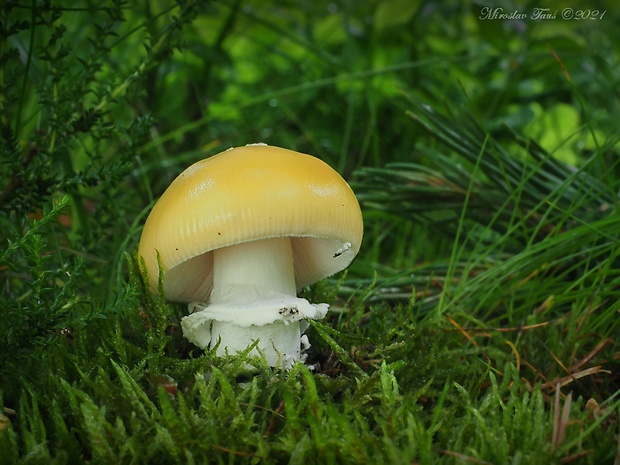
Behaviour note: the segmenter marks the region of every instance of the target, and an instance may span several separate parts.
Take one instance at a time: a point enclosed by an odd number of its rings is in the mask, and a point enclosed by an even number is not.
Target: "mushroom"
[[[145,224],[139,247],[152,289],[157,289],[159,272],[163,273],[163,287],[167,300],[189,303],[190,314],[181,321],[184,336],[200,348],[207,349],[217,345],[217,355],[242,351],[258,340],[254,353],[258,350],[265,355],[270,366],[290,367],[296,360],[305,360],[301,350],[309,346],[304,330],[308,327],[307,319],[322,319],[328,311],[327,303],[313,304],[296,296],[298,290],[344,269],[351,263],[360,248],[363,231],[362,217],[358,201],[346,181],[326,163],[312,156],[263,144],[252,144],[231,149],[193,164],[175,179],[154,206]]]

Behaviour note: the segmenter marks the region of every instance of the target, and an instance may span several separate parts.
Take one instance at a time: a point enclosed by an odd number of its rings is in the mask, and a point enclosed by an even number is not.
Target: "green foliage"
[[[419,388],[403,383],[399,371],[405,368],[402,361],[380,363],[360,378],[349,379],[312,372],[300,363],[287,373],[259,372],[243,383],[235,381],[245,368],[226,360],[203,357],[188,370],[179,360],[165,376],[154,377],[130,361],[128,365],[118,363],[113,351],[112,334],[104,332],[99,351],[90,360],[96,362],[70,383],[61,375],[50,380],[50,393],[42,399],[35,389],[24,389],[18,409],[28,421],[21,426],[22,458],[37,462],[70,463],[77,458],[87,462],[182,463],[223,462],[366,463],[384,460],[393,463],[450,463],[456,457],[503,463],[518,458],[533,464],[553,461],[559,455],[548,442],[553,430],[552,413],[545,407],[544,396],[539,387],[532,388],[522,380],[514,364],[505,364],[501,380],[491,371],[477,379],[488,384],[481,396],[471,387],[451,381],[428,378]],[[588,455],[589,464],[608,460],[613,441],[600,424],[586,436],[576,426],[569,430],[578,434],[581,440],[595,439],[600,447]],[[589,422],[580,399],[570,413],[574,424]],[[15,451],[15,436],[10,429],[0,434],[2,441]],[[78,358],[82,352],[75,346],[87,341],[85,337],[72,347],[63,347]],[[576,451],[575,445],[566,444],[561,450],[562,457]],[[434,326],[423,325],[427,331],[438,331]],[[620,405],[617,399],[609,408],[617,409]],[[439,338],[450,340],[455,338],[449,335]]]
[[[82,257],[78,257],[68,262],[60,269],[49,265],[54,258],[46,253],[44,229],[68,203],[68,198],[64,197],[39,219],[23,225],[21,231],[12,231],[13,239],[9,238],[7,248],[0,257],[0,266],[6,267],[14,275],[5,283],[4,297],[0,302],[0,324],[3,329],[0,335],[0,351],[3,355],[0,374],[5,374],[12,370],[19,370],[25,358],[31,355],[33,350],[39,350],[53,338],[79,322],[83,324],[93,315],[80,315],[76,308],[85,306],[86,299],[80,296],[76,287],[84,269],[84,261]]]
[[[7,1],[0,11],[0,401],[0,449],[4,463],[295,463],[612,463],[617,460],[620,380],[618,242],[620,238],[618,140],[618,15],[609,1],[603,20],[483,20],[479,3],[391,0],[361,2],[165,1]],[[229,147],[259,141],[311,153],[327,161],[349,180],[362,205],[366,225],[362,251],[348,271],[303,291],[305,298],[332,303],[327,320],[310,323],[308,362],[281,373],[247,352],[224,358],[195,348],[182,337],[179,322],[188,309],[166,301],[162,286],[154,293],[135,251],[147,213],[173,178],[191,163]],[[525,1],[524,14],[541,5]],[[507,12],[515,6],[499,1]]]
[[[114,103],[174,46],[173,31],[192,18],[195,5],[189,3],[179,10],[180,14],[160,29],[150,27],[151,36],[145,40],[146,54],[135,57],[137,70],[124,77],[129,68],[114,69],[110,54],[132,34],[119,38],[119,29],[124,20],[125,2],[110,1],[100,7],[82,6],[72,9],[57,8],[51,2],[34,2],[27,8],[9,1],[2,11],[0,94],[0,223],[7,246],[0,257],[0,271],[5,279],[0,300],[0,376],[33,369],[24,361],[33,360],[47,344],[113,309],[113,304],[101,310],[100,299],[114,300],[120,289],[105,290],[105,284],[114,277],[105,271],[109,264],[121,261],[119,234],[130,235],[135,210],[143,207],[143,203],[136,203],[126,187],[137,156],[137,145],[148,134],[154,122],[148,113],[128,112],[118,121],[114,115]],[[83,28],[75,29],[76,20]]]

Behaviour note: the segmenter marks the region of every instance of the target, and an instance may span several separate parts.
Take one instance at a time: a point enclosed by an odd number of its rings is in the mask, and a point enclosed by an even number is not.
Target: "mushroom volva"
[[[188,303],[190,312],[181,322],[184,336],[202,349],[212,348],[220,340],[218,354],[240,352],[258,340],[257,347],[266,357],[271,366],[289,367],[297,360],[303,360],[302,350],[308,343],[303,334],[308,325],[307,319],[322,319],[329,309],[326,303],[313,304],[296,296],[298,290],[346,268],[359,251],[363,233],[362,217],[358,201],[347,182],[326,163],[312,156],[263,144],[253,144],[231,149],[193,164],[175,179],[154,206],[145,224],[139,246],[139,254],[143,259],[153,289],[157,288],[160,263],[166,299]]]

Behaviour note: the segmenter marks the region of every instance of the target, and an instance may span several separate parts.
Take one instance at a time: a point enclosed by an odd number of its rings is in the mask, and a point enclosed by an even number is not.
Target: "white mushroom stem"
[[[296,295],[292,248],[289,237],[258,240],[213,250],[213,265],[214,271],[211,304],[226,303],[232,303],[238,301],[245,301],[247,297],[239,295],[239,290],[248,287],[255,287],[263,293],[274,293],[292,295]]]
[[[289,367],[297,360],[302,359],[301,349],[302,335],[307,325],[304,319],[319,319],[324,317],[328,308],[327,304],[310,304],[307,300],[296,297],[296,291],[291,240],[287,238],[271,238],[222,248],[213,251],[213,288],[208,305],[190,304],[190,309],[194,308],[198,311],[182,319],[183,334],[192,342],[202,348],[212,347],[221,339],[217,354],[234,353],[244,350],[258,339],[257,349],[264,353],[271,366]]]

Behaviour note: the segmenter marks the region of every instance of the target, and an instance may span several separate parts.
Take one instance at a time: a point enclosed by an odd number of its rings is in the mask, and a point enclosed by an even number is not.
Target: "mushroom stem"
[[[249,297],[248,293],[258,296],[273,294],[283,294],[295,296],[296,292],[292,248],[289,237],[273,238],[243,243],[214,250],[213,255],[213,290],[210,297],[210,304],[246,302]]]
[[[245,349],[258,339],[257,349],[264,353],[270,365],[288,367],[301,358],[301,337],[307,325],[303,318],[322,318],[327,311],[327,304],[310,304],[307,300],[296,297],[296,293],[292,246],[289,238],[272,238],[249,242],[214,250],[213,255],[213,288],[208,305],[190,304],[190,308],[199,308],[198,312],[184,318],[182,322],[184,335],[201,348],[213,347],[221,338],[216,354],[236,353]]]
[[[300,326],[300,321],[287,323],[279,321],[261,326],[252,325],[247,327],[239,326],[231,323],[213,320],[211,328],[212,346],[221,338],[221,342],[216,353],[219,357],[227,353],[234,354],[246,349],[258,339],[257,347],[252,351],[252,355],[258,355],[257,350],[265,354],[269,366],[280,366],[288,368],[296,361],[301,359],[301,351],[300,344],[302,332]]]

